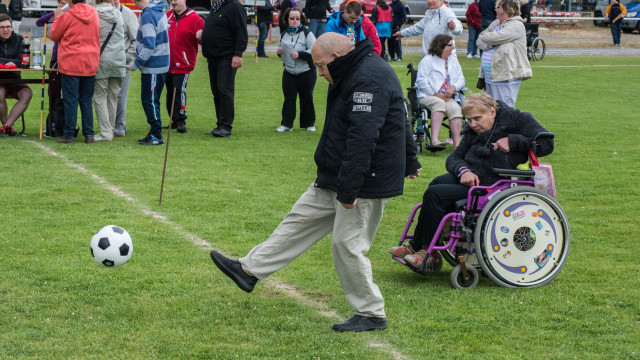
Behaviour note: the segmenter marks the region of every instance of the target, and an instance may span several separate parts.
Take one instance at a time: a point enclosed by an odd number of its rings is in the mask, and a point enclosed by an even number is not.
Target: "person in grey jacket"
[[[134,12],[127,7],[120,4],[118,0],[112,0],[112,5],[121,12],[124,25],[125,47],[125,54],[127,64],[135,59],[135,43],[138,27],[138,19]],[[126,133],[126,116],[127,98],[131,74],[131,73],[125,70],[125,76],[123,79],[118,99],[114,132],[114,137],[124,137]]]
[[[477,42],[478,48],[483,49],[479,74],[479,78],[484,78],[487,93],[496,100],[504,101],[508,105],[514,108],[522,79],[526,80],[532,77],[532,71],[528,60],[526,47],[527,43],[525,27],[520,16],[520,8],[518,0],[499,0],[496,7],[497,18],[488,28],[479,35]]]
[[[275,130],[279,132],[292,131],[293,126],[296,115],[296,97],[300,97],[300,126],[308,131],[315,131],[315,110],[313,102],[313,93],[317,77],[310,51],[316,39],[313,33],[305,26],[306,19],[302,11],[297,8],[289,8],[283,17],[288,23],[288,28],[281,36],[280,42],[277,51],[284,65],[282,84],[284,99],[281,125]]]
[[[100,35],[101,51],[99,65],[94,84],[94,106],[100,131],[94,138],[95,141],[109,141],[113,140],[118,98],[123,79],[126,74],[124,24],[120,11],[111,5],[111,0],[97,0],[96,11],[100,21]]]

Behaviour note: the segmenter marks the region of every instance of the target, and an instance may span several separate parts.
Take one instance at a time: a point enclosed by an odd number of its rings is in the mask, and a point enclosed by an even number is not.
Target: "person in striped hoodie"
[[[164,12],[165,3],[163,1],[135,0],[135,5],[142,9],[136,40],[136,57],[126,68],[130,71],[141,70],[141,101],[149,124],[151,128],[149,134],[144,138],[139,140],[139,145],[159,145],[163,144],[160,104],[159,100],[163,89],[170,62],[170,56],[168,30],[168,22]]]

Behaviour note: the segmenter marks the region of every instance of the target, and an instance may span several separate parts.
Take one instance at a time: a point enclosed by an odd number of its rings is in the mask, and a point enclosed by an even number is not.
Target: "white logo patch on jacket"
[[[373,95],[372,93],[360,92],[354,92],[353,95],[353,102],[361,104],[372,103]]]
[[[356,111],[371,112],[371,106],[369,105],[354,105],[352,109],[352,111]]]

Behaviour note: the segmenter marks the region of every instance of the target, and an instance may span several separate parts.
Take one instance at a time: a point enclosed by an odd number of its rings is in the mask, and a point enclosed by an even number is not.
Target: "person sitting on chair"
[[[446,159],[446,168],[448,172],[435,178],[424,193],[422,206],[418,219],[413,238],[399,246],[388,249],[391,254],[405,260],[409,266],[419,268],[426,257],[427,261],[424,267],[427,273],[439,268],[439,264],[442,260],[437,252],[427,257],[427,249],[441,221],[447,213],[454,211],[456,202],[467,198],[471,186],[489,186],[501,179],[498,175],[492,172],[492,168],[503,168],[516,169],[517,165],[527,162],[530,145],[536,135],[541,132],[546,132],[545,128],[536,121],[530,113],[526,113],[510,107],[501,101],[496,101],[487,94],[471,94],[461,108],[469,123],[463,131],[461,143]],[[554,149],[553,138],[537,139],[537,156],[548,156]]]
[[[12,127],[15,122],[26,110],[32,97],[32,91],[26,83],[11,83],[7,84],[0,84],[0,120],[3,124],[0,128],[0,135],[15,136],[19,134]],[[21,65],[21,57],[23,36],[14,33],[11,18],[6,14],[0,14],[0,64],[7,66],[13,66],[17,67]],[[21,79],[20,72],[0,72],[0,78],[5,79]],[[6,101],[6,97],[19,99],[9,113]]]
[[[451,54],[454,48],[451,35],[441,34],[434,37],[429,47],[428,55],[423,58],[419,64],[415,85],[419,102],[431,109],[431,144],[441,146],[446,144],[438,140],[439,131],[443,121],[445,113],[448,117],[454,148],[460,144],[460,134],[462,126],[462,117],[461,108],[458,102],[463,100],[460,91],[465,85],[464,76],[456,56]]]

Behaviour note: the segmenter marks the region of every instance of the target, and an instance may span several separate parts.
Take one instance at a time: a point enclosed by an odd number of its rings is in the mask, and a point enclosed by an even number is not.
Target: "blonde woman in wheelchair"
[[[454,44],[451,35],[441,34],[434,37],[429,47],[428,55],[423,58],[419,64],[415,85],[419,102],[428,107],[431,112],[430,132],[431,136],[431,145],[442,146],[447,143],[438,140],[439,131],[446,115],[449,120],[449,126],[455,149],[459,145],[462,125],[462,113],[460,103],[464,100],[460,91],[465,87],[465,80],[459,63],[456,56],[452,55]]]

